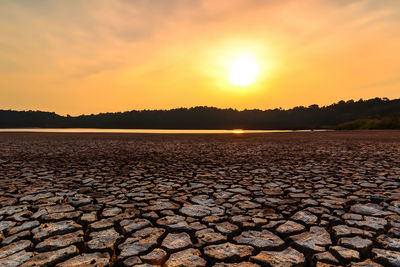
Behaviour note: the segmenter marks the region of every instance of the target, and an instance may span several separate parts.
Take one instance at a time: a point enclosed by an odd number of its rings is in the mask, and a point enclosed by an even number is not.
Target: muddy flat
[[[400,266],[400,131],[355,131],[347,132],[270,133],[262,134],[136,134],[62,133],[0,133],[0,266],[239,266]]]

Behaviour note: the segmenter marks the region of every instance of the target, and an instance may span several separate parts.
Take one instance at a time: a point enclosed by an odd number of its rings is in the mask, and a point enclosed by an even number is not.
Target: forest
[[[276,129],[290,129],[294,130],[305,129],[400,129],[400,99],[375,98],[367,100],[361,99],[357,101],[352,100],[344,101],[325,106],[311,105],[307,107],[300,106],[289,109],[270,109],[266,110],[248,109],[240,111],[235,109],[221,109],[213,107],[200,106],[191,108],[180,108],[168,110],[135,110],[122,112],[72,116],[62,116],[53,112],[0,110],[0,128],[29,128],[33,127],[46,128],[86,128],[131,129],[233,129],[237,128],[244,129],[261,129],[265,130]]]

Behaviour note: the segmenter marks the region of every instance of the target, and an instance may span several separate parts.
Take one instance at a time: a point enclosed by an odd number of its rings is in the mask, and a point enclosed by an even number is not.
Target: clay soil
[[[400,131],[341,131],[250,134],[133,134],[45,133],[0,133],[0,266],[258,266],[400,266]]]

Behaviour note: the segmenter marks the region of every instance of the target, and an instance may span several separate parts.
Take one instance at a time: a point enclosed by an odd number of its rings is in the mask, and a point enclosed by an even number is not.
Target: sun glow
[[[234,134],[243,134],[244,132],[244,130],[242,129],[233,129],[232,132]]]
[[[240,55],[234,59],[228,64],[229,80],[232,85],[239,86],[247,86],[253,83],[259,74],[260,70],[259,65],[252,55]]]

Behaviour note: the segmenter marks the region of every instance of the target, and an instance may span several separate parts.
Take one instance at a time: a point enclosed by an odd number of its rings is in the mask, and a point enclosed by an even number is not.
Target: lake
[[[171,129],[109,129],[87,128],[2,128],[0,132],[41,132],[76,133],[140,133],[163,134],[227,134],[234,133],[232,134],[255,133],[273,133],[296,132],[312,132],[312,130],[244,130],[240,129],[226,130],[193,130]],[[316,131],[328,131],[326,130],[313,130]]]

